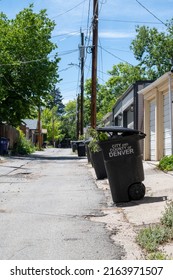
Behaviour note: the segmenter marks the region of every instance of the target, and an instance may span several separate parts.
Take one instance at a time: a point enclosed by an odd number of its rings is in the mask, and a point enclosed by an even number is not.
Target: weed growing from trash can
[[[169,257],[159,250],[159,246],[164,244],[169,241],[173,239],[173,202],[169,202],[171,203],[167,203],[165,210],[160,220],[160,224],[152,225],[151,225],[140,230],[138,234],[136,239],[138,244],[144,249],[146,250],[146,254],[147,254],[146,258],[149,259],[168,259]]]
[[[102,133],[98,134],[98,133],[95,129],[92,128],[88,129],[88,132],[91,138],[92,136],[92,139],[91,139],[89,144],[88,145],[89,149],[90,147],[91,152],[95,152],[94,153],[101,151],[101,149],[98,143],[99,141],[103,141],[108,139],[108,137],[106,133]]]

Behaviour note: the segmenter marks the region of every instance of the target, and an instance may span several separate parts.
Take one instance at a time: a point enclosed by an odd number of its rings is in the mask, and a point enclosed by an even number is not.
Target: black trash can
[[[91,153],[89,147],[90,140],[88,139],[89,140],[85,140],[86,153],[88,161],[88,163],[91,163]]]
[[[8,154],[8,150],[9,140],[8,139],[4,137],[0,137],[0,155],[3,155]]]
[[[86,154],[85,141],[76,141],[78,156],[81,157],[86,156]]]
[[[101,150],[97,152],[90,152],[91,156],[92,165],[95,171],[96,176],[99,181],[99,179],[103,179],[107,178],[106,168],[105,167],[103,155],[103,154]]]
[[[109,135],[107,140],[99,141],[99,144],[102,150],[107,174],[110,186],[113,201],[116,203],[123,202],[127,202],[131,200],[138,200],[143,198],[145,194],[145,187],[142,182],[144,179],[144,173],[142,159],[140,140],[145,138],[145,134],[137,130],[126,128],[113,126],[113,127],[96,128],[99,134],[104,132]]]
[[[75,152],[77,150],[77,146],[76,141],[71,141],[71,147],[73,152]]]

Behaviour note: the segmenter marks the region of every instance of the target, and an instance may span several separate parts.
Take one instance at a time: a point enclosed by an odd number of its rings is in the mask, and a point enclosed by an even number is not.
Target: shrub
[[[35,147],[34,146],[31,142],[32,141],[27,140],[25,137],[24,133],[19,129],[18,128],[19,132],[19,137],[12,151],[13,156],[14,155],[18,154],[21,155],[25,155],[30,154],[35,151]]]
[[[172,171],[173,169],[173,155],[169,155],[171,156],[164,156],[160,161],[158,166],[159,168],[160,169],[164,171]]]

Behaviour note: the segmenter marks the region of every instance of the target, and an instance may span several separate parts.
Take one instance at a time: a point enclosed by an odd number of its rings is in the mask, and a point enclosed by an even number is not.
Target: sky
[[[90,52],[90,47],[92,44],[92,26],[93,4],[93,0],[72,0],[68,1],[62,0],[0,0],[0,8],[1,12],[5,13],[9,19],[15,18],[16,15],[30,4],[34,3],[34,11],[38,12],[42,9],[46,9],[48,17],[56,22],[56,26],[52,34],[52,41],[58,45],[57,51],[61,60],[59,64],[59,75],[62,80],[57,86],[60,90],[63,98],[63,102],[66,103],[70,100],[74,100],[80,91],[80,87],[79,46],[81,42],[81,32],[84,32],[85,42],[85,55],[84,80],[91,78],[91,62],[92,56]],[[135,39],[136,34],[135,30],[137,25],[141,26],[144,25],[151,27],[155,27],[160,31],[166,32],[166,28],[164,24],[173,17],[173,0],[99,0],[98,33],[98,57],[97,76],[100,84],[105,84],[110,77],[108,71],[112,70],[113,66],[121,62],[127,62],[133,65],[138,63],[135,59],[130,47],[132,40]]]

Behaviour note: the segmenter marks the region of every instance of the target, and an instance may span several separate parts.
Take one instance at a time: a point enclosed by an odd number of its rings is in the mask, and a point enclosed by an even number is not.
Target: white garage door
[[[155,100],[154,100],[150,102],[150,160],[156,160],[156,137],[155,120],[155,112],[156,104]]]
[[[164,152],[163,150],[164,155],[171,155],[171,133],[170,124],[169,107],[169,97],[167,93],[165,96],[164,94],[164,111],[163,124],[164,132],[163,130],[164,146]]]

